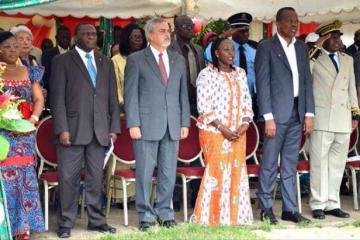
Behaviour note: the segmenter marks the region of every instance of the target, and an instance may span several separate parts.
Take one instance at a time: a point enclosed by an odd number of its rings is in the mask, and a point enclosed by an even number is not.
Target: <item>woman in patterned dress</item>
[[[24,134],[8,131],[1,129],[0,134],[4,136],[10,142],[10,150],[5,160],[0,163],[0,170],[7,201],[7,206],[11,225],[12,235],[21,239],[30,239],[30,232],[41,232],[45,230],[44,221],[39,195],[37,177],[35,169],[36,165],[35,140],[35,132]],[[0,61],[7,64],[3,77],[4,91],[11,90],[11,94],[22,99],[32,107],[32,114],[28,121],[34,124],[38,121],[38,117],[41,113],[44,105],[44,100],[39,83],[43,73],[41,68],[39,68],[37,74],[33,74],[34,79],[30,81],[26,67],[17,65],[16,62],[19,56],[19,46],[14,36],[9,32],[2,32],[0,35]]]
[[[234,51],[231,41],[223,38],[219,38],[214,41],[211,51],[213,62],[200,72],[197,81],[197,105],[199,113],[198,123],[200,144],[203,151],[206,166],[191,222],[206,225],[231,225],[250,224],[254,221],[251,207],[249,186],[245,160],[246,144],[246,132],[253,115],[251,100],[247,84],[246,74],[244,70],[233,65]]]

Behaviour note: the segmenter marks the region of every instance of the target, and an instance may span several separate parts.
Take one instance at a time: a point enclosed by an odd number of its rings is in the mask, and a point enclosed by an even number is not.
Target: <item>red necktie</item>
[[[167,83],[168,77],[167,79],[167,74],[164,62],[162,58],[162,54],[163,55],[161,52],[159,55],[159,66],[163,81],[165,86],[167,85]]]

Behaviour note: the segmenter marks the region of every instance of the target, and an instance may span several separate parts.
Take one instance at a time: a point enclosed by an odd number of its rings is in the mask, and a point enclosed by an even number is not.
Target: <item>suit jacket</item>
[[[44,76],[43,77],[44,86],[49,92],[49,81],[51,74],[51,65],[52,59],[56,56],[60,54],[58,47],[54,47],[43,52],[41,59],[41,63],[45,68]]]
[[[180,55],[171,51],[167,51],[169,58],[170,72],[167,87],[163,82],[159,67],[153,54],[149,47],[130,55],[127,59],[125,70],[124,98],[125,104],[125,109],[128,128],[135,127],[140,127],[143,140],[152,140],[157,141],[162,139],[168,127],[172,140],[180,140],[180,127],[190,127],[190,111],[187,87],[187,77],[184,58]]]
[[[270,39],[262,41],[258,46],[256,53],[255,63],[256,83],[259,111],[259,115],[262,116],[267,113],[272,113],[274,117],[275,122],[280,123],[285,123],[290,119],[293,107],[294,97],[292,71],[277,34]],[[314,100],[313,96],[311,76],[308,57],[308,49],[305,43],[297,40],[295,43],[295,47],[299,79],[298,110],[299,114],[301,123],[302,122],[306,112],[314,113]]]
[[[86,67],[75,48],[66,53],[57,56],[53,59],[50,86],[51,107],[54,120],[54,132],[57,137],[62,132],[69,131],[71,136],[70,140],[73,145],[85,145],[89,144],[95,135],[99,143],[104,146],[108,146],[109,142],[109,133],[120,133],[119,105],[118,101],[116,81],[113,64],[109,58],[95,52],[95,59],[97,71],[96,87],[94,89]]]
[[[321,54],[314,63],[312,70],[313,82],[313,87],[315,103],[315,113],[314,130],[320,130],[334,132],[351,133],[351,122],[352,118],[351,111],[351,107],[358,107],[353,64],[353,59],[346,54],[339,52],[340,66],[338,74],[329,56],[324,52]]]
[[[346,53],[351,56],[354,56],[358,51],[356,48],[355,43],[354,43],[351,45],[347,48],[346,47],[345,53]]]

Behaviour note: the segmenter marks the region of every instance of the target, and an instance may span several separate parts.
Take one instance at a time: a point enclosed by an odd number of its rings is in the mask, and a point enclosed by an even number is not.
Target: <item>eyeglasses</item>
[[[131,40],[142,40],[143,38],[143,36],[141,35],[130,35],[129,38]]]
[[[192,24],[184,24],[177,26],[181,28],[183,29],[192,30],[194,25]]]

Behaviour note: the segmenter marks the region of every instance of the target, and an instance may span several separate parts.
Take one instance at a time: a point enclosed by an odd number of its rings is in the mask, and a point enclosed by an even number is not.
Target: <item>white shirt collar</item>
[[[86,52],[77,46],[75,46],[75,48],[81,57],[81,58],[85,58],[85,55],[88,53],[92,56],[92,59],[94,59],[94,50],[91,50],[90,52]]]
[[[334,54],[336,56],[338,56],[338,52],[335,52],[331,53],[326,50],[323,48],[322,49],[327,55]]]
[[[161,52],[156,49],[150,44],[151,45],[149,45],[152,52],[157,60],[158,60],[159,56],[159,55]],[[164,57],[162,58],[167,57],[168,53],[167,55],[167,50],[166,50],[162,52],[163,56]]]
[[[295,44],[296,40],[296,39],[297,38],[293,37],[291,42],[290,43],[289,45],[286,40],[278,33],[277,34],[277,35],[279,39],[281,44],[285,49],[285,47],[289,47],[294,44]]]
[[[66,49],[62,48],[59,44],[57,47],[60,53],[61,54],[65,53],[70,49],[68,48]]]

